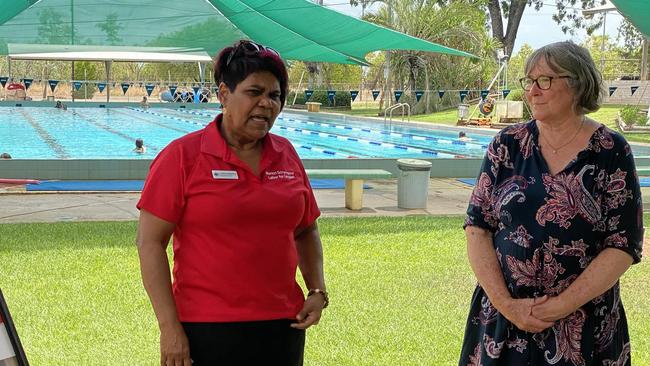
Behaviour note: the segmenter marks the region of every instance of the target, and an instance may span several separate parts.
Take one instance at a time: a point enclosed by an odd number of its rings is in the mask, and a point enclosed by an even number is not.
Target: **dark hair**
[[[138,138],[135,140],[135,144],[136,148],[142,148],[144,144],[143,140],[144,139]]]
[[[285,64],[280,57],[276,53],[263,49],[259,52],[253,53],[242,52],[232,56],[230,56],[232,52],[236,52],[240,42],[249,42],[245,40],[240,40],[232,46],[224,48],[218,55],[214,64],[213,72],[215,81],[217,85],[222,82],[233,92],[237,85],[244,80],[251,74],[257,72],[269,72],[275,76],[279,82],[280,86],[280,90],[281,110],[285,103],[288,90],[288,76]],[[230,57],[230,63],[227,62]]]
[[[5,153],[0,154],[0,159],[12,159],[11,155],[10,154],[5,152]]]
[[[540,48],[533,52],[528,58],[525,65],[525,74],[527,75],[540,60],[544,59],[552,70],[559,74],[566,74],[572,78],[567,79],[569,87],[573,90],[575,97],[573,104],[574,111],[579,114],[589,113],[599,110],[604,94],[604,88],[601,75],[596,66],[588,50],[570,41],[563,41],[550,44]]]
[[[466,137],[466,133],[464,131],[460,131],[458,136],[460,137],[458,138]]]

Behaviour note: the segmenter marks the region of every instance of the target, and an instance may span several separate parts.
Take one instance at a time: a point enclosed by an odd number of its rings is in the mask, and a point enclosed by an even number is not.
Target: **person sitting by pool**
[[[460,131],[458,137],[460,141],[472,141],[473,139],[468,137],[464,131]]]
[[[0,160],[8,160],[12,159],[11,155],[10,154],[5,152],[5,153],[0,154]]]
[[[141,108],[146,109],[150,108],[149,107],[147,96],[143,96],[143,98],[140,103],[139,102]]]
[[[136,147],[132,150],[137,153],[142,154],[146,153],[146,148],[144,145],[143,139],[139,138],[135,140],[135,145]]]

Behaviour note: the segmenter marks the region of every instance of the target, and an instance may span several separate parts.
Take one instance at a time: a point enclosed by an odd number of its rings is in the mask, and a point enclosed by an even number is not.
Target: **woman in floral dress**
[[[587,50],[570,42],[559,42],[540,48],[529,57],[521,83],[534,116],[532,121],[508,127],[498,133],[490,144],[469,204],[465,225],[469,262],[479,282],[472,299],[459,365],[507,365],[614,366],[631,365],[630,341],[625,313],[620,295],[619,277],[633,264],[640,261],[643,235],[641,194],[631,149],[623,137],[584,115],[598,109],[603,93],[602,80]]]

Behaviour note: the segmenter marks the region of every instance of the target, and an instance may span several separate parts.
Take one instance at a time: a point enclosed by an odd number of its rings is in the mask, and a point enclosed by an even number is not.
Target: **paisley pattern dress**
[[[607,248],[617,248],[631,254],[635,263],[640,262],[643,232],[641,194],[630,147],[622,136],[601,125],[591,136],[588,146],[558,174],[551,175],[539,147],[537,126],[534,120],[506,128],[497,134],[489,146],[474,190],[471,197],[464,226],[476,226],[492,232],[495,251],[508,288],[513,298],[531,298],[545,295],[556,296],[569,286],[601,251]],[[601,366],[615,366],[630,365],[630,341],[618,281],[613,287],[541,333],[529,333],[519,330],[494,308],[483,289],[478,285],[473,295],[459,365],[464,366],[516,365]]]

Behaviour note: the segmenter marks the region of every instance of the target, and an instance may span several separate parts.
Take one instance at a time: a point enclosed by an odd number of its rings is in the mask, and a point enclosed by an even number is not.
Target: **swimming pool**
[[[0,107],[0,127],[2,131],[0,141],[0,151],[10,153],[14,159],[151,159],[172,140],[203,127],[210,122],[219,111],[215,109],[184,109],[152,108],[147,110],[131,107],[105,108],[71,108],[66,111],[53,108],[35,107]],[[371,122],[347,118],[343,122],[324,114],[306,115],[288,112],[282,112],[276,121],[271,132],[289,138],[302,159],[395,158],[453,158],[482,157],[492,136],[469,133],[470,141],[459,141],[457,130],[445,130],[396,124],[388,126],[380,122]],[[138,154],[133,152],[135,138],[143,138],[148,150],[146,154]]]

